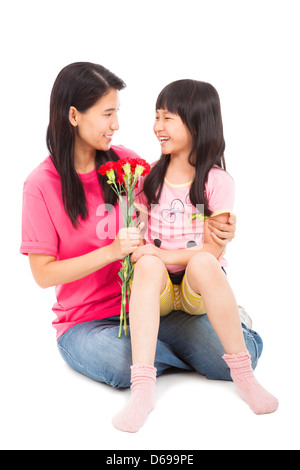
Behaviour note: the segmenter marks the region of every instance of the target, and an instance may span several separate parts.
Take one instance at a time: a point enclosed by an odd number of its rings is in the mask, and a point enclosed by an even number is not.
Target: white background
[[[288,0],[210,0],[92,1],[65,0],[55,1],[13,1],[0,3],[1,67],[0,79],[1,185],[1,327],[0,448],[5,449],[201,449],[299,449],[299,307],[299,104],[299,26],[298,1]],[[45,141],[51,87],[61,68],[74,61],[90,61],[100,63],[121,77],[128,85],[121,93],[120,129],[114,141],[133,149],[150,162],[158,158],[160,150],[152,131],[155,100],[162,87],[175,79],[190,78],[211,82],[218,89],[221,99],[225,132],[227,166],[236,183],[237,234],[227,253],[230,264],[228,275],[238,300],[252,315],[255,329],[264,337],[265,349],[256,373],[259,380],[280,399],[281,407],[275,415],[256,417],[237,396],[233,384],[208,381],[195,373],[166,375],[158,380],[158,404],[143,429],[136,435],[122,434],[111,426],[111,418],[128,399],[129,391],[117,391],[87,379],[68,368],[59,356],[51,323],[54,318],[51,309],[54,299],[54,290],[41,290],[32,279],[27,258],[20,255],[22,187],[26,177],[47,155]]]

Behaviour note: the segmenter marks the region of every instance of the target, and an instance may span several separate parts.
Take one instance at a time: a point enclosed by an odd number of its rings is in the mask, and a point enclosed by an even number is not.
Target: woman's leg
[[[209,379],[216,380],[232,381],[230,371],[222,357],[225,353],[224,349],[214,329],[211,324],[207,315],[190,315],[181,311],[174,311],[170,315],[161,318],[160,328],[158,338],[164,344],[168,344],[173,351],[195,370]],[[258,333],[242,325],[243,334],[247,349],[251,355],[253,370],[257,367],[259,359],[263,350],[263,343],[262,339]]]
[[[126,388],[130,387],[131,346],[130,336],[118,338],[120,317],[111,317],[106,319],[81,323],[72,327],[58,339],[57,343],[60,354],[67,364],[76,371],[96,381],[107,384],[115,388]]]
[[[137,432],[145,422],[149,414],[155,408],[155,397],[156,369],[154,365],[160,317],[160,295],[165,289],[167,278],[165,266],[159,258],[151,256],[142,256],[135,265],[133,282],[131,291],[130,308],[130,330],[132,346],[132,353],[133,365],[131,368],[131,387],[132,393],[129,401],[124,409],[114,417],[113,424],[116,428],[122,431],[133,432]]]
[[[116,316],[101,320],[81,323],[71,328],[59,338],[57,342],[59,351],[62,357],[69,366],[76,371],[96,381],[107,384],[115,388],[129,388],[131,383],[130,370],[132,363],[130,328],[129,328],[127,337],[118,338],[120,317]],[[157,370],[157,376],[161,375],[167,370],[171,368],[177,368],[187,370],[192,370],[191,366],[186,363],[177,356],[169,345],[158,339],[157,345],[155,363],[155,367]]]

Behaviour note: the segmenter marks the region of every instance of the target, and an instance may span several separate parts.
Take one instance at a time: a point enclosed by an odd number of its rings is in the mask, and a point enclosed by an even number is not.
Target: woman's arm
[[[46,288],[76,281],[85,277],[91,274],[113,262],[124,258],[135,250],[140,245],[141,237],[140,229],[135,227],[127,229],[121,229],[113,243],[89,253],[78,257],[57,261],[54,256],[39,254],[29,254],[30,265],[35,280],[40,287]]]
[[[232,241],[235,236],[236,228],[236,216],[231,213],[227,223],[221,223],[217,221],[215,217],[208,219],[208,225],[211,231],[211,235],[217,243],[225,249],[227,244]]]
[[[187,249],[173,250],[166,250],[160,249],[151,244],[140,247],[136,249],[132,256],[133,262],[137,262],[140,257],[144,255],[159,256],[166,265],[173,265],[186,266],[193,255],[197,252],[206,252],[210,253],[218,259],[223,253],[225,244],[220,244],[219,240],[217,241],[212,235],[210,227],[209,227],[211,223],[215,223],[223,225],[228,223],[228,219],[230,218],[230,214],[226,213],[227,214],[221,214],[212,218],[206,219],[204,227],[204,242],[202,245]]]

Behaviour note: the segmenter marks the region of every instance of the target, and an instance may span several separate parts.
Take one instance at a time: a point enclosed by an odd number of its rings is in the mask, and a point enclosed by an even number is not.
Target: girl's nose
[[[159,119],[160,120],[156,120],[154,124],[154,132],[156,133],[162,130],[163,130],[163,125],[161,120]]]

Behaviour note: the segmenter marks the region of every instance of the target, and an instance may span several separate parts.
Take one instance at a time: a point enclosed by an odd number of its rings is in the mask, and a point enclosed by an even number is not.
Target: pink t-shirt
[[[20,252],[23,254],[36,253],[55,256],[58,261],[83,255],[112,243],[123,224],[121,211],[119,205],[113,208],[110,213],[106,211],[99,184],[96,170],[79,176],[84,185],[89,215],[87,220],[81,220],[76,231],[64,209],[62,199],[60,178],[49,156],[29,175],[24,184],[23,201],[22,232],[22,242]],[[121,298],[120,279],[118,275],[121,266],[121,262],[115,262],[82,279],[56,287],[56,295],[57,301],[53,307],[53,311],[57,316],[52,325],[57,329],[57,339],[71,327],[79,323],[120,315]],[[111,147],[121,159],[127,156],[136,158],[138,155],[122,146]]]
[[[198,245],[202,245],[204,241],[204,221],[202,216],[204,209],[202,206],[194,207],[191,203],[189,196],[190,189],[192,182],[178,185],[172,184],[165,179],[161,195],[159,204],[148,209],[146,197],[143,192],[143,184],[144,178],[142,177],[139,181],[136,191],[136,208],[148,215],[148,227],[145,237],[147,243],[151,243],[162,249],[168,250],[187,249]],[[215,165],[209,173],[205,189],[210,209],[213,213],[213,216],[223,213],[229,213],[233,210],[234,200],[234,183],[232,177],[226,172]],[[166,266],[171,273],[178,273],[183,271],[183,266]],[[220,261],[221,266],[226,266],[228,262],[222,257]]]

